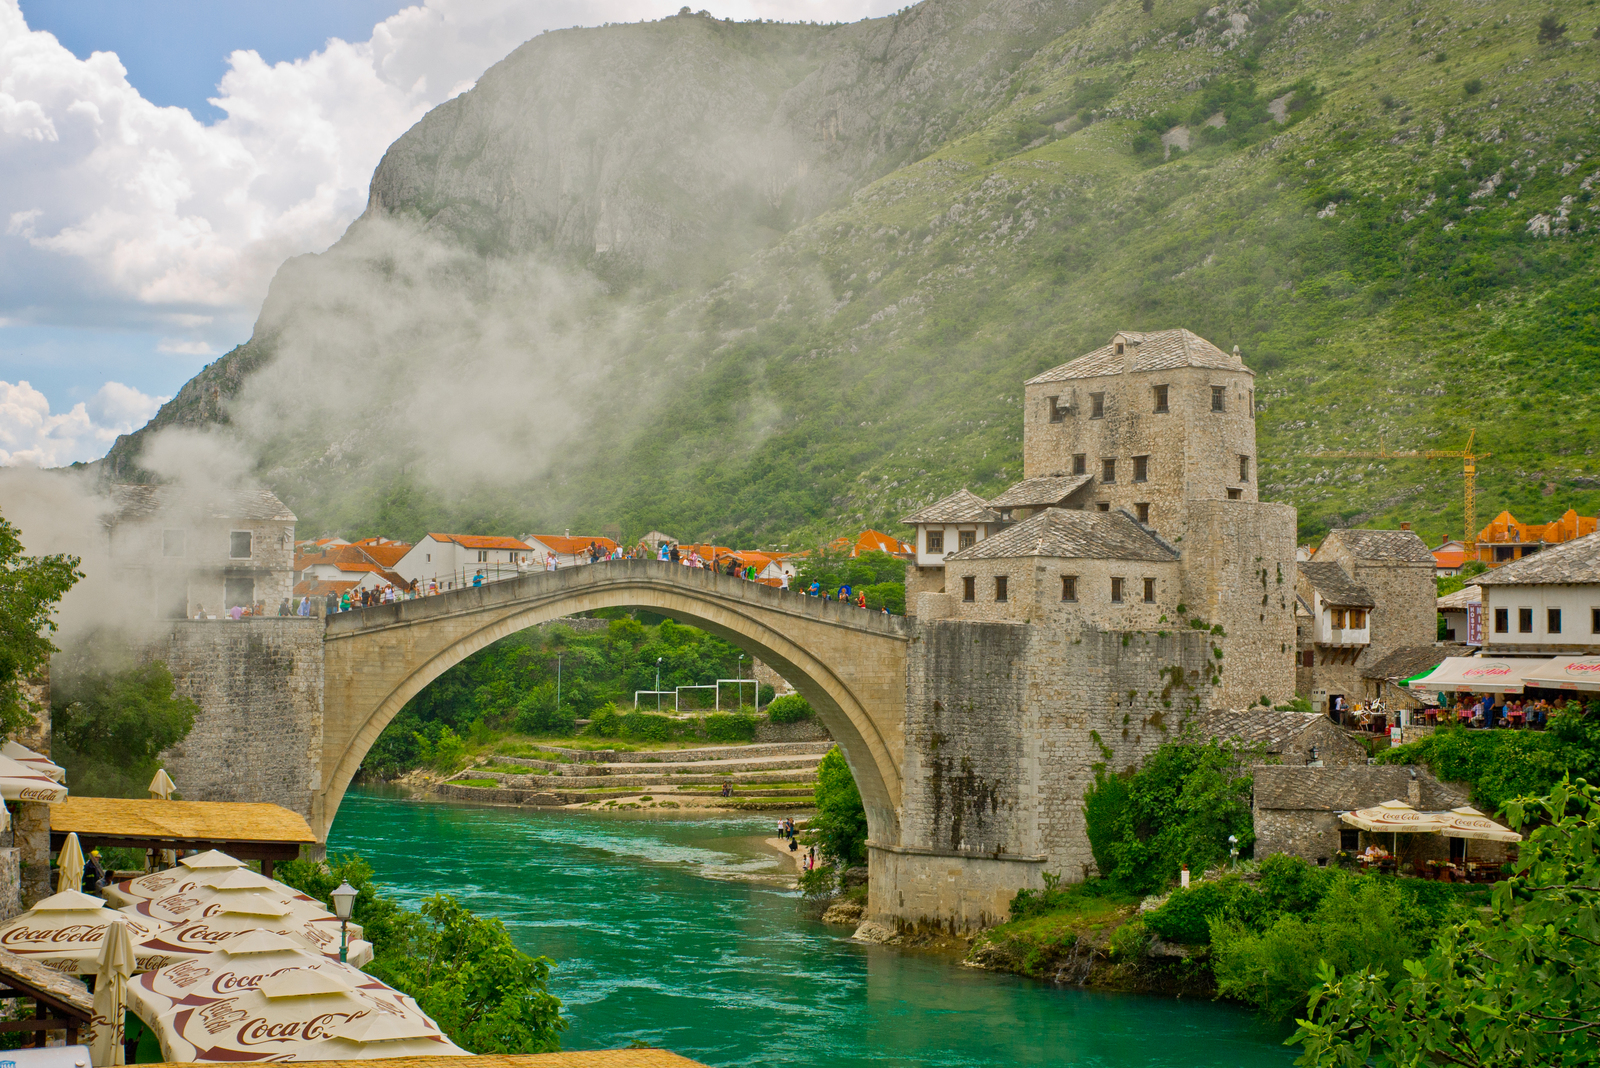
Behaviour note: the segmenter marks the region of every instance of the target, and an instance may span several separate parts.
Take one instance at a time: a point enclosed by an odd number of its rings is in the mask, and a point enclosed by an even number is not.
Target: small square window
[[[1091,407],[1091,418],[1101,418],[1105,415],[1104,407],[1105,393],[1090,393]]]
[[[1136,516],[1139,522],[1143,524],[1148,524],[1150,519],[1150,504],[1146,502],[1135,503]]]
[[[1114,483],[1116,479],[1115,468],[1116,470],[1116,460],[1108,458],[1102,460],[1102,483]]]
[[[929,553],[943,553],[943,531],[935,530],[929,530],[926,534],[926,551]]]
[[[1111,580],[1111,601],[1114,603],[1123,603],[1124,599],[1124,579],[1119,577],[1113,577]]]
[[[1062,587],[1061,600],[1065,602],[1077,602],[1076,587],[1077,576],[1062,576]],[[1595,611],[1600,612],[1600,608]]]
[[[169,529],[162,532],[163,557],[184,557],[186,549],[186,532],[181,529]]]
[[[1519,633],[1529,634],[1533,633],[1533,610],[1529,607],[1519,608],[1518,619],[1519,619],[1518,630]]]
[[[958,549],[963,550],[973,547],[976,542],[976,531],[967,530],[958,532]]]
[[[1225,405],[1226,391],[1226,386],[1211,386],[1211,410],[1214,412],[1224,412],[1226,409]]]
[[[1153,412],[1158,413],[1169,413],[1169,385],[1155,385],[1154,390],[1154,403]]]
[[[1149,456],[1135,456],[1133,459],[1133,482],[1144,482],[1148,480]]]
[[[1125,352],[1125,343],[1119,341],[1114,344],[1114,353],[1117,355],[1123,355]]]
[[[1354,853],[1360,849],[1359,837],[1359,830],[1352,828],[1339,828],[1341,851]]]
[[[1110,508],[1110,502],[1097,502],[1096,506],[1096,510],[1100,512],[1109,512]]]
[[[1060,396],[1052,396],[1047,398],[1049,406],[1049,414],[1050,422],[1055,423],[1063,422],[1069,409],[1064,408],[1059,405]]]
[[[1361,629],[1367,627],[1366,612],[1364,609],[1351,609],[1349,615],[1348,626],[1352,629]]]
[[[1496,633],[1509,633],[1509,609],[1501,608],[1494,609],[1494,629]]]
[[[1250,457],[1242,454],[1239,458],[1239,481],[1247,483],[1250,479]]]
[[[1156,602],[1156,580],[1153,578],[1145,578],[1143,581],[1143,603],[1152,604]]]
[[[1004,602],[1008,600],[1008,576],[995,576],[995,602]]]
[[[231,531],[230,536],[230,559],[249,559],[252,554],[252,533],[248,531]]]
[[[1227,488],[1227,499],[1232,500],[1242,500],[1242,490],[1238,488]]]
[[[1562,629],[1561,608],[1547,608],[1547,633],[1552,634],[1560,634]]]
[[[1073,457],[1073,469],[1072,473],[1075,475],[1081,475],[1086,473],[1086,454],[1075,454]]]
[[[962,580],[963,584],[963,602],[975,602],[975,576],[964,576]]]
[[[1346,625],[1346,616],[1345,609],[1332,609],[1332,627],[1335,629],[1344,629]]]

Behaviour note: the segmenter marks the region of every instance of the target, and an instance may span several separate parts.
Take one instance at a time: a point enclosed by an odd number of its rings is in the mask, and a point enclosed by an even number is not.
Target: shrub
[[[784,724],[802,721],[810,718],[815,714],[808,702],[798,694],[790,694],[776,699],[768,706],[767,710],[771,723]]]
[[[835,747],[828,751],[819,765],[815,796],[816,812],[807,827],[807,837],[819,844],[822,854],[843,868],[862,863],[866,857],[867,824],[863,804],[852,774],[840,750]]]
[[[773,686],[765,683],[758,684],[757,699],[757,707],[764,707],[770,705],[774,699],[775,695],[775,690]]]
[[[423,733],[416,733],[415,738],[421,763],[443,773],[447,773],[456,770],[466,758],[466,744],[451,728],[441,726],[436,738],[431,739]]]
[[[1231,875],[1218,880],[1207,880],[1174,890],[1166,902],[1145,916],[1145,926],[1151,934],[1168,941],[1201,946],[1211,940],[1211,922],[1218,917],[1226,917],[1235,910],[1242,896],[1252,892],[1240,878]]]
[[[704,718],[704,727],[707,738],[712,741],[727,743],[753,740],[757,724],[755,716],[748,711],[742,710],[736,713],[715,713]]]
[[[614,705],[608,704],[595,712],[591,717],[587,732],[599,737],[612,738],[618,737],[622,730],[621,722],[622,718]]]
[[[665,742],[682,729],[681,724],[672,718],[661,714],[633,711],[620,717],[621,735],[630,740],[657,742]]]
[[[1135,959],[1142,955],[1150,940],[1150,935],[1142,921],[1135,919],[1116,928],[1109,938],[1107,952],[1112,959]]]
[[[1010,921],[1014,922],[1074,907],[1086,900],[1116,895],[1116,890],[1101,878],[1063,886],[1059,875],[1045,871],[1042,876],[1045,886],[1040,890],[1025,888],[1018,891],[1010,904]]]

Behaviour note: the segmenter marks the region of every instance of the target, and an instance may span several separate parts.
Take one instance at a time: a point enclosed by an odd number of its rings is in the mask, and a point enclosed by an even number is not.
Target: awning
[[[1439,820],[1445,825],[1441,833],[1447,837],[1508,842],[1520,842],[1523,836],[1492,820],[1471,806],[1463,806],[1444,812],[1435,812],[1426,814]]]
[[[1347,824],[1370,832],[1397,833],[1439,833],[1446,825],[1435,814],[1419,812],[1407,803],[1397,800],[1392,800],[1377,806],[1341,814],[1340,819]]]
[[[1558,656],[1525,673],[1523,677],[1526,684],[1549,689],[1600,691],[1600,657]]]
[[[1523,693],[1525,675],[1548,665],[1551,661],[1540,658],[1526,658],[1450,657],[1426,675],[1408,681],[1408,687],[1421,690],[1508,693]]]
[[[65,800],[68,794],[67,788],[52,779],[41,770],[0,754],[0,798],[9,801],[57,802]]]

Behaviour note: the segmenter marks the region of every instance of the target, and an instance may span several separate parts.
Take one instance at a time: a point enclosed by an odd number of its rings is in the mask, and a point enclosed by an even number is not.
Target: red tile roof
[[[322,581],[304,580],[293,587],[293,595],[299,597],[325,597],[329,592],[340,594],[357,586],[358,581]]]
[[[529,535],[529,537],[559,554],[572,555],[586,552],[590,544],[594,543],[607,553],[617,548],[617,542],[602,536]]]
[[[381,544],[372,544],[369,540],[355,543],[367,556],[380,565],[386,568],[391,568],[413,547],[406,543],[388,541]]]
[[[439,542],[452,542],[468,549],[499,549],[531,551],[532,547],[517,539],[508,537],[483,536],[430,533],[428,536]]]
[[[1438,568],[1459,568],[1463,566],[1466,558],[1466,553],[1462,551],[1434,551],[1433,554]]]

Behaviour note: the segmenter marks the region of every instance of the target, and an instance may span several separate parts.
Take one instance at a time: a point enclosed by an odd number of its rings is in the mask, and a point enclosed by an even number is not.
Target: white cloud
[[[211,345],[204,341],[169,338],[162,338],[157,347],[159,352],[170,354],[198,356],[216,355],[216,351]]]
[[[54,467],[102,456],[117,436],[145,423],[169,397],[151,397],[121,383],[107,382],[89,401],[76,404],[68,412],[52,415],[47,398],[25,380],[14,384],[0,380],[0,466]]]

